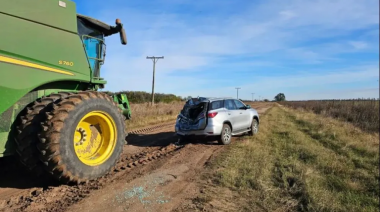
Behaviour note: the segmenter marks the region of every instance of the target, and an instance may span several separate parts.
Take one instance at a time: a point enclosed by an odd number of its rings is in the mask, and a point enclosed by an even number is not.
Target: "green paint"
[[[123,114],[128,120],[131,119],[131,112],[128,99],[126,94],[114,94],[110,96],[112,96],[113,100],[119,104],[119,108],[123,110]]]
[[[0,70],[7,73],[0,78],[0,96],[7,101],[0,102],[0,114],[7,109],[28,92],[46,83],[69,80],[86,82],[90,82],[90,69],[82,43],[76,32],[76,16],[74,4],[67,0],[67,10],[58,6],[58,1],[30,0],[32,1],[10,0],[2,0],[0,3],[0,26],[1,30],[0,51],[0,56],[9,57],[20,60],[65,71],[72,72],[74,76],[60,74],[28,67],[0,62]],[[60,60],[73,62],[73,66],[62,65],[58,64]],[[48,26],[42,24],[49,24],[57,27],[62,25],[65,30],[70,29],[70,32]],[[47,14],[51,14],[54,18],[50,18]],[[67,20],[67,23],[62,24]]]
[[[14,151],[14,148],[12,147],[9,148],[5,145],[0,145],[0,157],[5,156],[9,154]],[[3,141],[5,140],[5,142],[8,138],[8,134],[10,133],[6,132],[0,132],[0,140]],[[5,150],[10,149],[7,151]]]
[[[73,1],[63,0],[59,0],[66,4],[66,7],[59,6],[59,1],[33,0],[2,0],[0,3],[0,12],[6,14],[46,25],[52,27],[67,31],[76,34],[77,29],[76,22],[76,6]]]
[[[93,33],[89,35],[78,34],[78,24],[84,23],[78,19],[87,18],[77,15],[75,2],[68,0],[53,1],[39,0],[0,0],[0,27],[1,31],[0,48],[0,69],[2,73],[0,80],[0,95],[2,99],[0,103],[0,156],[13,153],[13,138],[10,129],[18,114],[30,103],[43,96],[53,92],[64,91],[97,90],[104,87],[107,82],[100,76],[100,68],[103,62],[103,49],[104,37],[117,33],[122,29],[122,24],[119,28],[109,26],[103,23],[91,24],[84,24]],[[130,118],[129,104],[127,100],[117,97],[119,105],[123,110],[126,116]],[[88,41],[81,38],[95,37],[100,45],[90,48]],[[99,69],[90,68],[93,64]],[[52,70],[43,70],[47,68]]]

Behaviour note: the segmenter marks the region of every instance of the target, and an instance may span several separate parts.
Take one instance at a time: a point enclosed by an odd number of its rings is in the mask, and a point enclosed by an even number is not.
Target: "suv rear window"
[[[213,101],[211,104],[210,110],[214,110],[216,109],[223,108],[224,107],[223,102],[223,100],[219,100],[217,101]]]

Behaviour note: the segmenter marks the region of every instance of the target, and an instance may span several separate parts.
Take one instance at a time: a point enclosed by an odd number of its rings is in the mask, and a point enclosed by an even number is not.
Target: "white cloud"
[[[348,43],[351,45],[356,49],[364,49],[368,47],[368,44],[366,42],[360,41],[352,41]]]
[[[225,6],[233,7],[233,3],[216,4],[212,1],[198,2],[183,0],[175,5],[172,0],[163,0],[163,10],[148,10],[124,7],[105,8],[94,17],[112,24],[115,18],[120,18],[124,23],[128,37],[128,46],[120,46],[118,35],[107,38],[107,57],[102,74],[109,82],[106,87],[112,90],[125,89],[150,91],[152,75],[152,61],[146,59],[145,56],[165,56],[165,60],[158,60],[156,76],[156,91],[163,92],[190,94],[192,88],[200,87],[206,84],[208,79],[203,79],[196,75],[199,68],[206,69],[218,78],[217,65],[225,63],[227,67],[238,66],[287,66],[286,61],[291,59],[299,64],[318,64],[343,60],[336,54],[368,50],[367,41],[353,39],[337,42],[315,43],[311,46],[302,44],[317,39],[346,35],[354,30],[366,29],[379,23],[378,0],[339,0],[333,1],[323,0],[283,0],[265,1],[248,3],[244,1],[247,6],[240,12],[233,15],[220,14],[212,16]],[[329,73],[325,75],[311,74],[307,75],[289,74],[280,78],[260,76],[255,76],[255,86],[245,85],[254,89],[259,87],[261,90],[293,86],[319,85],[319,83],[339,83],[340,77],[355,82],[367,79],[357,73],[374,75],[373,71],[365,72],[349,72]],[[170,8],[180,4],[186,4],[202,10],[199,15],[193,15],[177,13]],[[266,59],[238,62],[231,58],[240,54],[259,57],[265,55]],[[176,77],[171,74],[180,72],[184,74]],[[277,54],[276,60],[271,58],[273,53]],[[315,70],[323,73],[327,70]],[[185,88],[189,89],[188,93],[184,92]],[[216,94],[221,90],[217,90],[212,95]],[[241,73],[247,72],[243,69]],[[235,70],[234,74],[240,71]]]
[[[279,14],[286,20],[291,19],[295,17],[297,17],[297,13],[296,15],[294,12],[287,10],[283,11],[282,10]]]
[[[326,98],[329,96],[335,96],[335,98],[339,98],[335,93],[323,91],[323,87],[331,87],[331,85],[346,84],[351,84],[355,85],[357,83],[372,81],[373,82],[372,86],[379,84],[376,80],[379,79],[378,65],[371,65],[369,66],[363,66],[340,70],[331,70],[330,72],[321,74],[316,70],[307,70],[300,72],[280,76],[266,77],[268,76],[254,78],[250,83],[246,84],[236,83],[241,89],[239,92],[242,98],[250,99],[250,93],[254,92],[258,95],[260,95],[270,99],[280,92],[284,92],[284,90],[292,91],[290,94],[285,92],[291,99],[298,99],[298,95],[302,95],[302,93],[310,93],[306,90],[313,90]],[[229,86],[227,87],[222,85],[215,89],[210,89],[206,90],[196,89],[185,94],[186,95],[217,96],[236,95],[235,86]],[[372,97],[376,97],[372,91]]]
[[[379,77],[378,67],[358,67],[351,70],[334,70],[327,73],[318,73],[318,70],[310,70],[310,72],[306,74],[297,73],[285,76],[275,77],[262,77],[259,81],[254,83],[254,87],[259,87],[261,91],[262,90],[267,90],[276,88],[278,89],[295,87],[299,88],[313,86],[320,86],[332,84],[350,83],[361,82],[367,80],[375,79]],[[244,87],[253,87],[249,84]]]
[[[310,26],[314,28],[318,27],[328,29],[333,29],[338,30],[342,29],[346,30],[362,28],[366,26],[379,23],[378,17],[379,9],[379,2],[376,0],[363,0],[359,1],[355,0],[337,0],[333,1],[323,0],[276,0],[265,6],[273,8],[267,10],[279,10],[282,8],[287,8],[287,13],[296,14],[300,18],[293,19],[288,23],[293,27]]]
[[[323,99],[347,99],[368,98],[379,98],[379,88],[366,88],[362,89],[350,89],[328,90],[322,90],[311,92],[303,92],[298,94],[294,94],[287,97],[288,100],[308,100],[312,99],[316,100]]]

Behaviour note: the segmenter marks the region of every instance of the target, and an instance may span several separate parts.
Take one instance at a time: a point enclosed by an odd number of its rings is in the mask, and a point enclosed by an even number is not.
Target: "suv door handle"
[[[239,113],[242,114],[242,112]]]
[[[228,115],[231,115],[229,112]]]

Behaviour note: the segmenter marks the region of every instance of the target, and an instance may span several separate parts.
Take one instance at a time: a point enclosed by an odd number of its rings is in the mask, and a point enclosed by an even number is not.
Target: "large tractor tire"
[[[56,103],[70,94],[71,93],[65,92],[60,92],[58,93],[54,93],[47,96],[41,98],[32,103],[31,105],[27,106],[20,116],[16,128],[16,134],[15,138],[16,146],[16,151],[19,157],[21,163],[26,166],[27,169],[36,176],[40,176],[43,172],[43,164],[39,161],[38,156],[38,151],[36,147],[39,140],[37,134],[42,130],[40,123],[44,121],[46,116],[45,113],[49,111],[53,108],[53,103]]]
[[[53,110],[47,114],[47,120],[42,125],[43,130],[39,136],[40,140],[37,147],[40,153],[40,160],[44,163],[47,170],[58,180],[64,183],[78,183],[92,180],[105,175],[115,166],[122,152],[126,133],[125,124],[125,119],[116,103],[107,95],[103,93],[92,91],[86,91],[71,95],[54,106]]]

